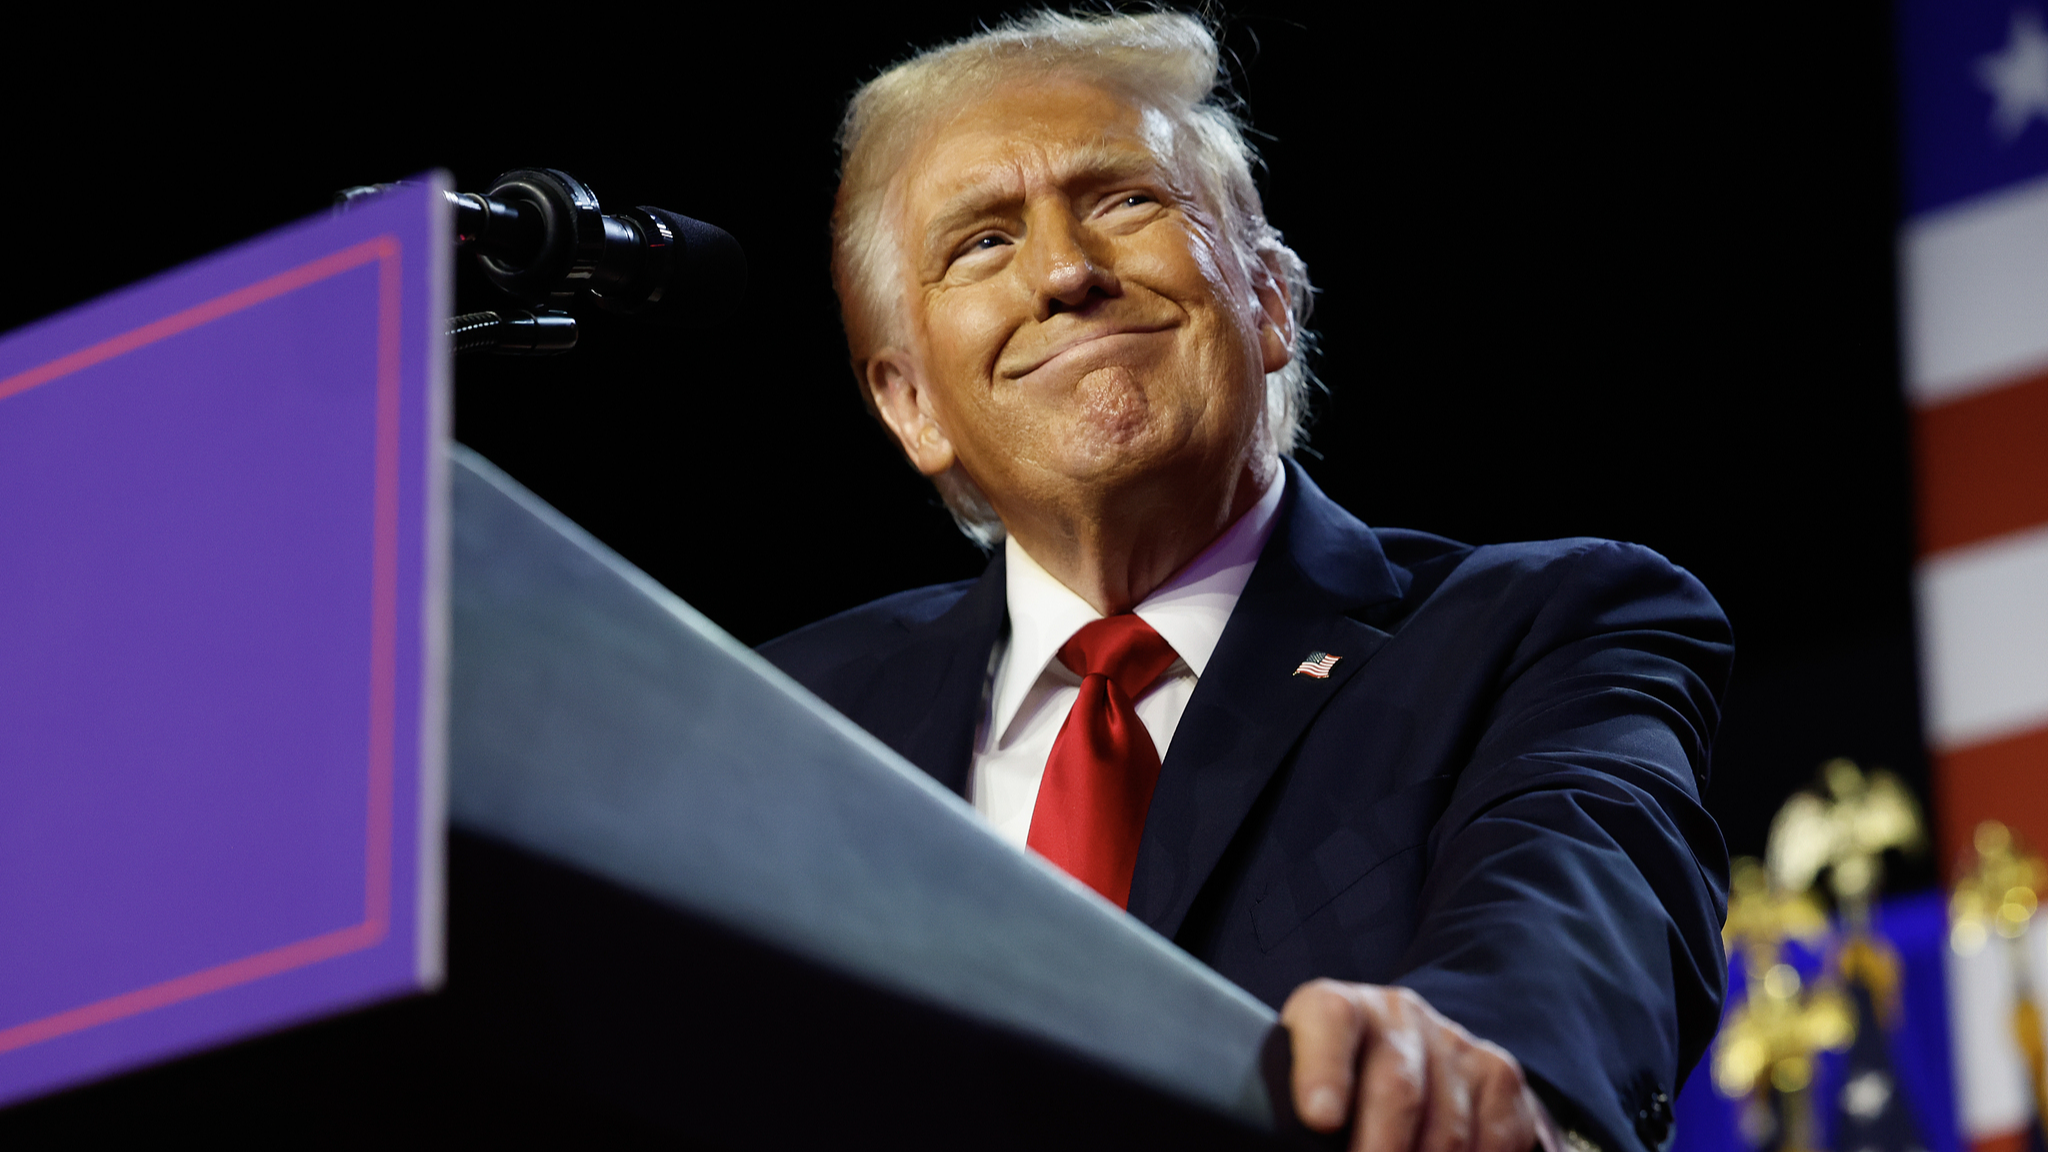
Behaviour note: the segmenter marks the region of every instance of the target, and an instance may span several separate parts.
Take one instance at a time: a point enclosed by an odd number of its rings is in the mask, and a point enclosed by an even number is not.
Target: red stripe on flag
[[[1969,1144],[1970,1152],[2025,1152],[2028,1142],[2026,1129],[1971,1139]]]
[[[2048,726],[2005,738],[1937,755],[1934,775],[1939,861],[1952,861],[1971,844],[1974,827],[1983,820],[1996,819],[2014,828],[2030,845],[2048,845]]]
[[[1913,416],[1917,475],[1920,546],[1923,555],[2048,522],[2048,371],[2005,386],[1918,411]]]

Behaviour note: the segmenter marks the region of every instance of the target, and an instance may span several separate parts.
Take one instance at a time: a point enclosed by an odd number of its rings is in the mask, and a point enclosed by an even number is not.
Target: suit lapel
[[[1148,814],[1129,904],[1130,912],[1170,939],[1177,932],[1197,895],[1277,768],[1319,712],[1387,639],[1387,633],[1347,618],[1345,613],[1401,596],[1404,574],[1390,566],[1372,533],[1329,499],[1289,460],[1289,488],[1274,531],[1176,730]],[[1338,656],[1326,679],[1294,672],[1314,652]]]
[[[911,637],[877,665],[871,697],[891,710],[887,720],[869,729],[918,767],[956,793],[966,796],[975,733],[982,709],[990,654],[1008,624],[1004,553],[999,548],[982,578],[950,610],[914,629]]]

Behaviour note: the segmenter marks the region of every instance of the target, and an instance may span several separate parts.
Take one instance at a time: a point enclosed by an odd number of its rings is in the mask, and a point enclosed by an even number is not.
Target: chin
[[[1140,487],[1167,481],[1184,484],[1189,476],[1214,471],[1214,462],[1207,453],[1192,450],[1184,440],[1161,433],[1161,429],[1149,428],[1114,438],[1078,432],[1066,442],[1061,471],[1074,480],[1102,490]]]

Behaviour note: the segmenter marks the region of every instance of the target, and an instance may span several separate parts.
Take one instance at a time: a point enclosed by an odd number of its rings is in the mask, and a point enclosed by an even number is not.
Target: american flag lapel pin
[[[1342,658],[1319,650],[1312,653],[1294,669],[1293,675],[1299,676],[1304,675],[1319,679],[1327,679],[1333,666]]]

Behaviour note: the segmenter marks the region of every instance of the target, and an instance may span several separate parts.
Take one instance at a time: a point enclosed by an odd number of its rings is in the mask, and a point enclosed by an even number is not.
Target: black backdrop
[[[1615,17],[1550,6],[1238,4],[1222,6],[1229,60],[1271,169],[1261,176],[1269,216],[1307,260],[1317,284],[1324,381],[1306,463],[1318,483],[1370,523],[1418,527],[1477,542],[1586,533],[1648,543],[1697,573],[1725,604],[1738,630],[1738,669],[1710,800],[1736,852],[1759,852],[1769,812],[1829,754],[1891,764],[1924,790],[1911,645],[1909,474],[1894,347],[1892,85],[1887,15],[1864,7],[1636,6]],[[479,16],[322,7],[291,37],[172,19],[35,47],[53,74],[6,79],[16,166],[1,199],[10,262],[0,308],[3,330],[317,210],[341,187],[446,166],[466,190],[513,166],[559,166],[587,180],[609,204],[653,203],[721,224],[747,248],[753,281],[740,318],[709,333],[674,334],[591,317],[580,350],[556,361],[463,360],[457,371],[456,433],[749,644],[891,590],[973,574],[983,561],[862,413],[845,362],[826,268],[835,122],[850,88],[913,46],[971,32],[1002,9],[964,5],[808,11],[753,5]],[[464,269],[460,304],[489,306],[490,290]]]
[[[1893,336],[1890,30],[1883,12],[1660,6],[1613,18],[1548,7],[1240,5],[1225,12],[1229,59],[1267,157],[1266,206],[1315,275],[1324,381],[1307,463],[1317,482],[1370,523],[1418,527],[1475,542],[1586,534],[1648,543],[1702,576],[1735,620],[1740,661],[1712,797],[1736,851],[1758,851],[1769,811],[1828,754],[1887,762],[1923,783],[1910,652],[1908,475]],[[9,80],[18,167],[3,192],[10,263],[0,317],[5,329],[322,208],[336,188],[443,166],[471,189],[511,166],[547,165],[576,172],[612,204],[655,203],[726,226],[747,247],[753,280],[741,318],[710,333],[674,334],[590,318],[579,351],[555,361],[464,360],[458,368],[456,433],[750,644],[886,592],[975,573],[981,561],[861,412],[844,359],[826,267],[835,119],[850,88],[911,46],[971,32],[1001,8],[911,6],[890,12],[749,7],[474,27],[445,16],[358,17],[323,9],[324,27],[289,38],[172,24],[49,48],[54,78]],[[487,307],[492,293],[465,267],[460,303]]]
[[[1908,474],[1893,338],[1890,30],[1883,12],[1655,6],[1615,18],[1546,7],[1242,5],[1225,10],[1229,62],[1262,140],[1268,213],[1311,264],[1326,383],[1306,460],[1316,481],[1369,522],[1418,527],[1476,542],[1590,533],[1645,542],[1694,570],[1721,599],[1737,626],[1739,667],[1712,800],[1737,851],[1758,851],[1768,812],[1828,754],[1887,762],[1923,783],[1910,655]],[[680,336],[592,318],[579,351],[554,362],[463,361],[457,373],[457,433],[750,644],[891,590],[975,573],[981,561],[858,409],[826,272],[833,129],[846,92],[910,46],[970,32],[1001,8],[915,6],[804,15],[770,5],[478,26],[427,13],[374,20],[323,9],[323,27],[288,38],[173,23],[37,48],[57,65],[54,77],[8,79],[16,167],[3,192],[10,269],[0,301],[0,329],[26,321],[322,208],[335,188],[446,166],[469,189],[514,166],[572,170],[612,203],[654,203],[722,224],[746,245],[754,276],[743,316],[711,333]],[[461,303],[485,307],[490,290],[465,273]]]

